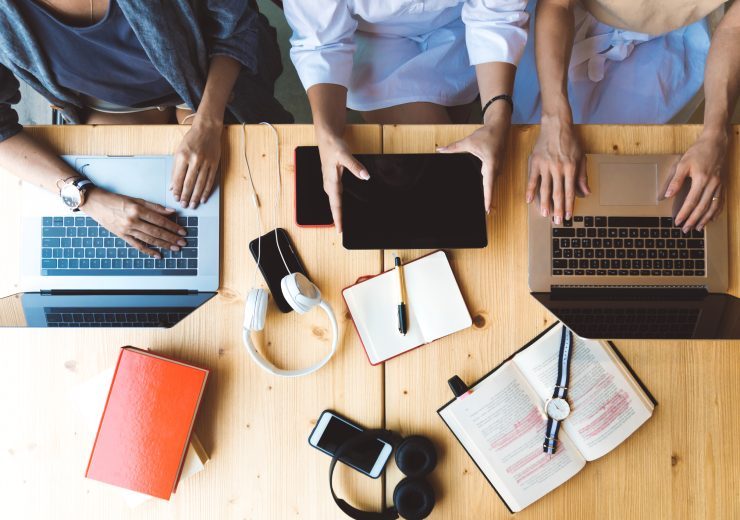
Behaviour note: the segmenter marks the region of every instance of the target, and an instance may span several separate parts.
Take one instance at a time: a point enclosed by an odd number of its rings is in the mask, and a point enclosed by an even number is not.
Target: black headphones
[[[334,454],[329,468],[329,481],[331,493],[336,504],[345,514],[356,520],[394,520],[400,517],[410,520],[421,520],[429,516],[435,504],[435,494],[433,488],[424,477],[432,472],[437,463],[437,455],[435,447],[429,439],[419,435],[403,438],[390,430],[367,430],[349,439],[338,448]],[[406,476],[395,488],[393,494],[393,506],[383,512],[371,512],[359,510],[338,497],[333,488],[333,472],[338,459],[347,451],[357,445],[373,439],[381,439],[395,448],[395,461],[397,466]]]

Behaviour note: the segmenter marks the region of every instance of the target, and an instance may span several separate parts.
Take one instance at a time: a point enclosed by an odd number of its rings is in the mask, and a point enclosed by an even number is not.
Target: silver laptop
[[[533,203],[529,209],[529,286],[534,296],[554,314],[581,336],[595,338],[659,338],[690,339],[735,338],[740,336],[740,313],[737,299],[724,293],[728,290],[728,238],[726,209],[702,230],[685,233],[672,222],[685,198],[690,182],[686,182],[680,193],[673,199],[662,199],[679,156],[675,155],[618,156],[614,155],[586,155],[586,166],[592,195],[576,200],[573,218],[559,226],[540,215],[538,205]]]
[[[63,156],[64,161],[77,171],[82,172],[97,185],[109,191],[142,199],[177,209],[176,221],[188,230],[187,245],[178,252],[163,250],[161,261],[145,255],[110,233],[82,211],[71,213],[55,194],[24,183],[22,213],[21,288],[26,291],[77,290],[156,290],[215,291],[219,284],[220,193],[217,188],[208,201],[194,210],[181,208],[168,189],[173,160],[172,156],[143,156],[121,157],[91,156]]]

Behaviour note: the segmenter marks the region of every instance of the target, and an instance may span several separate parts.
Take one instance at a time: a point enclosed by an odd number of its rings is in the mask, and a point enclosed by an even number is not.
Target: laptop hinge
[[[134,295],[138,296],[153,295],[183,295],[198,294],[198,291],[190,290],[141,290],[137,291],[125,290],[42,290],[39,294],[46,296],[56,295],[57,296],[70,296],[74,295],[95,296],[119,296]]]
[[[569,287],[552,287],[551,294],[552,300],[604,299],[615,300],[694,300],[706,297],[709,292],[703,287],[667,287],[663,286],[657,287],[578,287],[573,286]]]

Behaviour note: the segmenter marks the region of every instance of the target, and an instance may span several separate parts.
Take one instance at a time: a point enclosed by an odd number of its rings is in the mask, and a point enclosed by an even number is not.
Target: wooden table
[[[180,518],[315,519],[345,518],[332,504],[326,480],[329,459],[306,445],[306,438],[321,410],[331,407],[369,426],[386,425],[401,432],[429,434],[439,446],[441,462],[432,479],[439,496],[433,519],[509,518],[509,513],[437,416],[436,409],[450,398],[446,381],[453,373],[474,381],[555,319],[529,296],[526,281],[526,207],[523,201],[526,160],[537,134],[537,127],[518,127],[512,131],[505,170],[497,181],[487,249],[451,252],[452,264],[475,322],[473,328],[373,368],[369,365],[348,319],[339,291],[359,276],[389,267],[389,257],[377,252],[347,252],[333,229],[297,229],[293,217],[293,148],[314,143],[312,127],[279,126],[283,189],[279,225],[289,231],[311,276],[338,311],[343,344],[334,360],[317,374],[293,381],[267,376],[249,360],[240,339],[244,298],[250,287],[253,265],[246,242],[258,235],[242,153],[242,127],[229,127],[224,139],[222,287],[218,296],[181,324],[168,331],[99,330],[95,331],[0,330],[0,349],[7,367],[0,381],[0,515],[4,518]],[[740,345],[727,342],[618,342],[620,349],[660,402],[653,418],[621,447],[586,468],[572,480],[516,516],[524,518],[702,518],[740,518],[740,421],[734,397],[740,373]],[[212,376],[195,429],[211,457],[204,471],[184,481],[170,502],[152,501],[131,511],[111,487],[82,478],[94,435],[86,431],[67,396],[75,386],[114,364],[119,347],[127,343],[148,348],[211,368]],[[184,129],[176,127],[60,127],[29,129],[60,153],[172,153]],[[318,359],[328,347],[328,323],[320,313],[298,318],[271,310],[262,346],[274,362],[293,367]],[[587,153],[671,153],[684,151],[699,132],[699,127],[580,127]],[[468,134],[474,127],[385,126],[351,126],[348,133],[354,152],[427,152]],[[268,128],[248,126],[247,152],[261,198],[266,229],[275,226],[270,209],[275,187],[275,144]],[[334,477],[342,494],[361,506],[378,507],[382,493],[389,497],[400,475],[392,468],[386,480],[372,481],[344,468]],[[729,184],[730,218],[731,292],[740,296],[738,178],[740,130],[735,127],[729,160],[735,177]],[[0,272],[16,274],[19,260],[10,246],[0,261]],[[11,194],[19,187],[14,178],[0,174],[0,192]],[[3,218],[17,219],[17,198],[8,196]],[[12,293],[17,280],[8,275],[0,279],[0,294]],[[423,253],[410,250],[403,254],[409,259]]]

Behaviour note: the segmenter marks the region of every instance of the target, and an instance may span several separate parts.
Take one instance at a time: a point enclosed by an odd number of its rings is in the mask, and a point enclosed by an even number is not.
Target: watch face
[[[560,398],[555,398],[547,401],[545,406],[545,410],[548,416],[554,420],[561,421],[568,417],[570,413],[570,406],[568,402],[564,399]]]
[[[61,197],[64,204],[71,209],[75,209],[79,207],[81,203],[81,195],[80,191],[77,187],[70,183],[63,186],[60,192]]]

